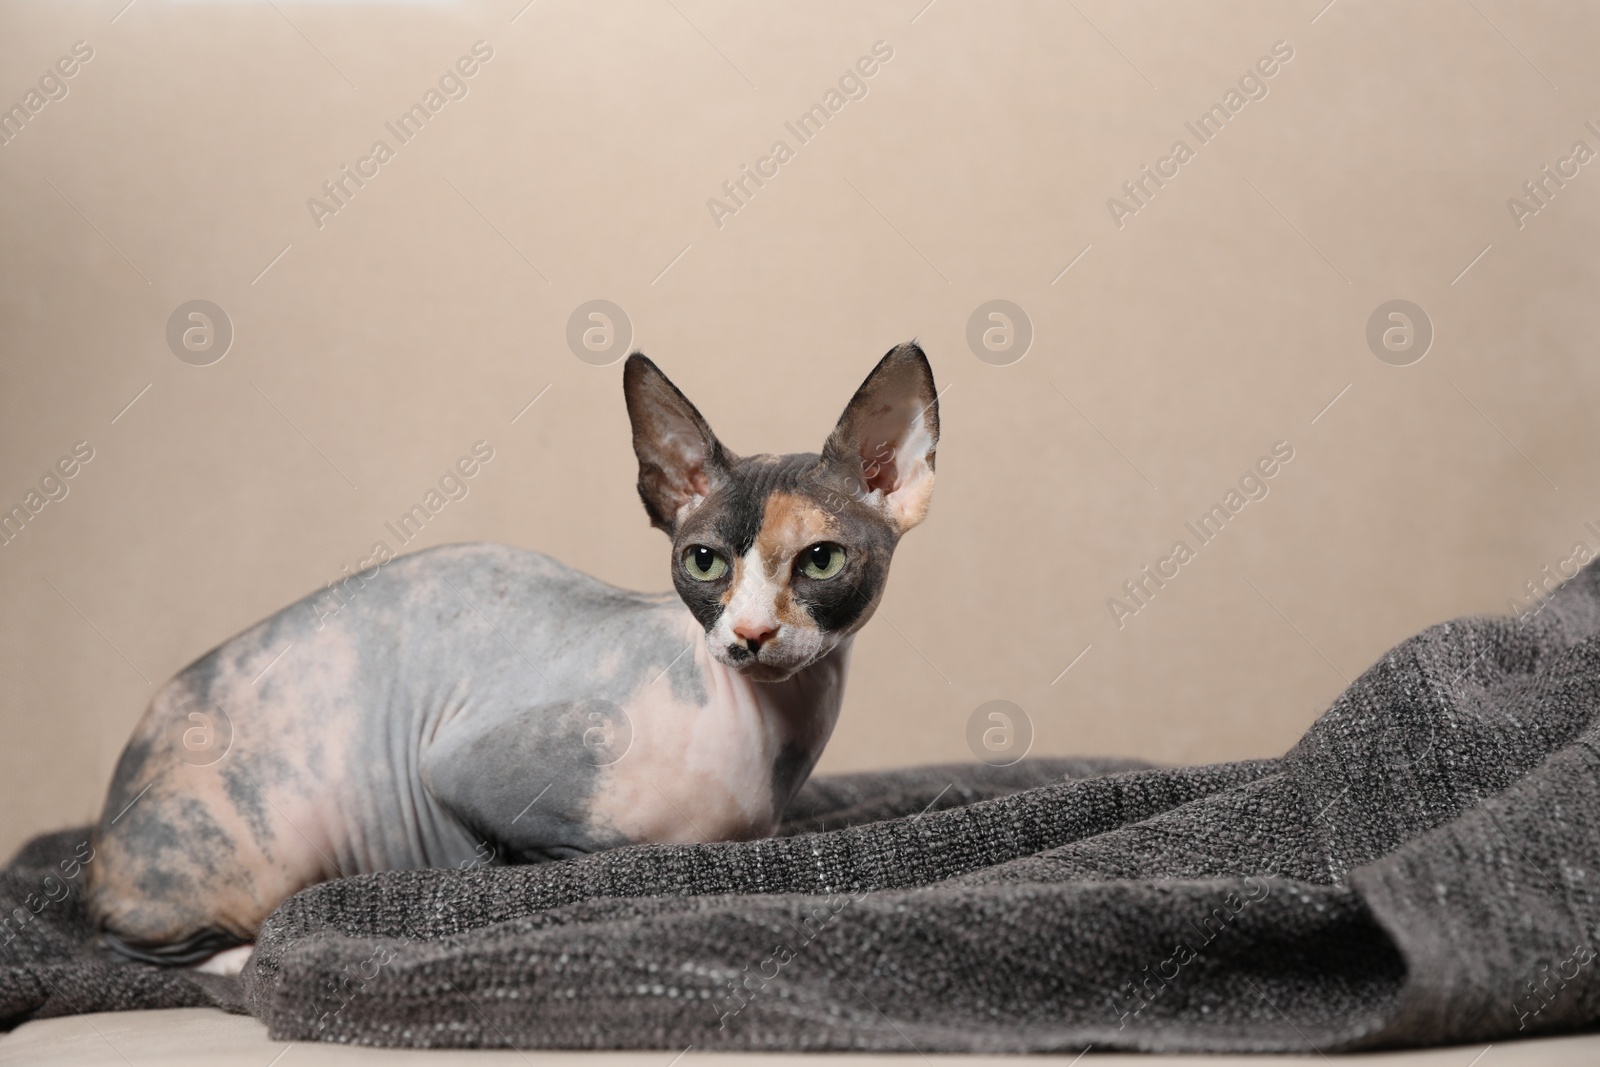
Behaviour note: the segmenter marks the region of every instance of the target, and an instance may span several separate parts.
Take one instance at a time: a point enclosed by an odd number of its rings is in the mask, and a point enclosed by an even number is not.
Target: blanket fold
[[[84,830],[35,838],[0,874],[0,1021],[79,1011],[214,1003],[260,1016],[277,1039],[420,1046],[1016,1052],[1122,1048],[1157,1051],[1328,1051],[1486,1040],[1594,1026],[1600,1015],[1595,948],[1600,918],[1600,568],[1592,565],[1522,619],[1474,618],[1438,625],[1400,644],[1356,679],[1284,757],[1180,769],[1114,760],[1027,760],[1009,768],[957,765],[819,778],[806,785],[777,836],[756,842],[628,848],[552,865],[382,873],[319,884],[289,899],[267,920],[241,982],[117,961],[94,947],[81,902]]]

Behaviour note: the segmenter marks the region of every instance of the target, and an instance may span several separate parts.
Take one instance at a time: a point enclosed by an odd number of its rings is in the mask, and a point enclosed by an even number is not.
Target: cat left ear
[[[886,354],[856,392],[824,446],[823,457],[847,481],[851,494],[884,512],[902,533],[921,522],[928,510],[934,479],[935,454],[939,433],[938,402],[931,368],[921,348],[913,342],[899,345]]]
[[[632,427],[633,446],[639,463],[638,491],[653,525],[673,535],[681,510],[708,495],[715,480],[726,470],[733,458],[721,445],[700,413],[649,358],[637,352],[629,356],[624,367],[624,395]]]

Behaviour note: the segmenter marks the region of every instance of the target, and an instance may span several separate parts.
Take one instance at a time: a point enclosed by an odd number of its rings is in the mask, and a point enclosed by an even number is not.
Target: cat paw
[[[253,943],[247,943],[223,950],[196,964],[191,965],[191,969],[200,973],[236,976],[240,974],[253,953],[254,947]]]

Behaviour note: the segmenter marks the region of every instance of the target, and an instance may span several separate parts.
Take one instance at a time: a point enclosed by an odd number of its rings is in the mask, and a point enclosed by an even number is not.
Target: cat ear
[[[937,396],[931,369],[922,349],[913,342],[900,345],[888,352],[860,386],[824,446],[823,458],[843,478],[852,495],[885,513],[902,533],[921,522],[926,515],[934,480],[935,455],[939,431]]]
[[[639,464],[638,491],[653,525],[673,535],[681,510],[705,497],[733,458],[718,441],[699,411],[644,354],[635,352],[626,361],[623,380],[625,399],[632,427],[632,442]]]

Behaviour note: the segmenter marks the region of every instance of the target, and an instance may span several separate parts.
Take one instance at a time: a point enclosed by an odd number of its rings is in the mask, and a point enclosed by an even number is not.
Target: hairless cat
[[[319,614],[309,596],[201,656],[159,689],[121,755],[93,841],[87,904],[106,944],[135,960],[237,970],[265,917],[293,892],[324,879],[392,869],[560,860],[626,844],[747,839],[771,834],[823,750],[839,713],[852,639],[880,602],[897,539],[927,514],[939,427],[933,375],[921,348],[908,342],[885,354],[857,391],[819,453],[737,456],[721,444],[697,409],[644,354],[630,355],[623,374],[641,497],[651,522],[671,537],[673,593],[645,594],[614,588],[540,554],[494,544],[446,545],[395,558],[339,613]],[[198,761],[185,746],[188,732],[214,720],[228,723],[228,746],[220,758]],[[262,676],[263,667],[292,642],[294,662]]]

